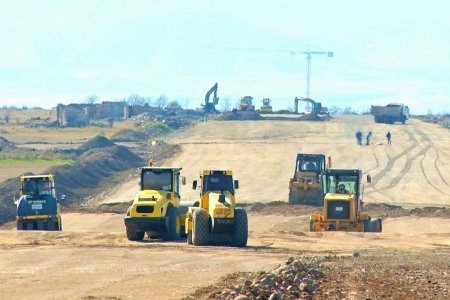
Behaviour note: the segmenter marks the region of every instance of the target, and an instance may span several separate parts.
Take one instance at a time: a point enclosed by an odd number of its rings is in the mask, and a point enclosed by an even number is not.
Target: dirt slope
[[[287,200],[289,179],[292,175],[297,152],[322,153],[332,156],[334,167],[351,168],[360,168],[373,176],[373,183],[366,185],[365,200],[369,202],[382,202],[402,205],[408,207],[435,205],[450,205],[450,168],[446,168],[450,163],[450,136],[445,128],[411,119],[406,125],[396,125],[374,124],[372,116],[339,116],[328,122],[260,121],[209,121],[172,136],[167,141],[174,144],[180,144],[182,148],[181,154],[168,161],[166,165],[182,167],[189,183],[182,191],[185,198],[194,199],[199,195],[190,189],[191,182],[202,168],[233,169],[242,186],[238,193],[239,200],[251,202],[260,201]],[[354,135],[359,128],[365,135],[369,130],[373,132],[372,144],[368,146],[356,146]],[[385,146],[385,133],[391,131],[393,146]]]

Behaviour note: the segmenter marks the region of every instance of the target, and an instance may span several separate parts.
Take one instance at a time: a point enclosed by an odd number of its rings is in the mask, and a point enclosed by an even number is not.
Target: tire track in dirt
[[[373,184],[374,189],[378,183],[378,179],[381,178],[390,171],[393,167],[396,161],[402,157],[402,156],[406,155],[411,151],[418,146],[418,142],[417,140],[412,133],[408,130],[406,130],[406,133],[411,141],[412,141],[412,145],[411,145],[406,148],[400,153],[392,158],[387,154],[388,158],[388,161],[385,167],[379,172],[373,176],[374,180],[376,181],[374,185]],[[383,190],[386,188],[382,189]]]
[[[423,162],[426,156],[425,152],[420,162],[420,165],[422,173],[427,183],[437,191],[441,193],[446,195],[450,195],[440,189],[430,181],[427,175],[424,167]],[[415,130],[420,137],[428,143],[429,148],[433,148],[436,152],[437,154],[437,149],[434,147],[432,141],[424,132],[417,128]],[[434,166],[441,179],[448,185],[445,181],[441,175],[437,165],[437,162],[438,156],[437,156],[434,162]]]
[[[373,156],[375,160],[376,164],[376,166],[370,169],[365,171],[365,173],[367,173],[380,167],[380,165],[378,157],[376,155],[374,150],[372,149],[374,148],[371,148]]]
[[[413,161],[417,158],[421,156],[425,156],[426,152],[432,147],[429,143],[428,145],[416,154],[408,158],[403,168],[397,176],[392,179],[389,183],[389,185],[385,187],[380,189],[381,190],[387,190],[395,187],[411,169]]]
[[[439,176],[444,183],[445,184],[448,186],[450,186],[450,184],[446,181],[444,177],[440,171],[438,165],[438,161],[440,158],[439,151],[433,146],[434,149],[436,153],[436,157],[434,162],[435,168]]]

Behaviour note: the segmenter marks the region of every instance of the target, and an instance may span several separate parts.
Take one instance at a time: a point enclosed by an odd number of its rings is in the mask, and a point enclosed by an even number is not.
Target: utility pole
[[[330,58],[332,58],[334,54],[333,52],[327,51],[329,52],[321,51],[310,51],[308,46],[308,50],[306,51],[301,52],[301,54],[305,54],[306,56],[307,61],[306,70],[306,98],[310,98],[310,86],[311,66],[311,61],[312,55],[326,55]],[[306,102],[305,106],[305,110],[308,111],[310,110],[310,104]]]

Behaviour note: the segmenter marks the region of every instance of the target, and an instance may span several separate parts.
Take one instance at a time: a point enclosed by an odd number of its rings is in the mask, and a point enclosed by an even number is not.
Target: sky
[[[394,1],[390,0],[320,1],[233,1],[209,0],[187,1],[131,0],[127,1],[101,0],[41,1],[0,0],[0,105],[53,107],[58,103],[82,102],[88,95],[97,95],[101,101],[118,100],[133,94],[155,98],[162,94],[180,101],[187,99],[191,108],[200,106],[208,89],[217,81],[219,98],[230,97],[235,104],[242,96],[252,95],[258,107],[262,98],[271,98],[275,109],[285,109],[293,106],[294,97],[306,97],[306,58],[302,51],[334,51],[333,59],[322,55],[313,56],[311,62],[310,97],[326,106],[352,107],[357,110],[368,110],[370,105],[400,102],[408,104],[412,113],[450,113],[450,1]]]

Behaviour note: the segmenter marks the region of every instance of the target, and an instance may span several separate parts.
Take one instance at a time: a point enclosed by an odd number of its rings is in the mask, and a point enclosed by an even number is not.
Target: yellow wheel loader
[[[55,191],[55,183],[53,175],[20,176],[20,199],[13,199],[17,207],[16,216],[17,230],[41,230],[62,231],[62,225],[60,211],[60,204]],[[61,200],[64,200],[65,196],[61,195]]]
[[[322,182],[323,190],[325,195],[322,214],[316,213],[310,215],[310,231],[314,232],[319,231],[338,231],[361,232],[382,232],[382,223],[381,219],[372,219],[367,213],[362,211],[362,198],[364,185],[361,183],[362,173],[360,169],[327,169],[322,175]],[[367,175],[367,182],[371,181],[370,175]]]
[[[162,238],[165,240],[178,240],[184,231],[184,220],[181,215],[180,209],[180,185],[185,183],[185,178],[180,175],[181,168],[167,168],[145,167],[141,169],[140,183],[139,181],[140,190],[136,196],[132,204],[128,209],[124,220],[126,228],[127,238],[132,241],[142,240],[146,233],[149,238]]]
[[[326,169],[331,167],[331,157],[328,157],[328,167],[326,164],[324,155],[320,154],[310,154],[298,153],[296,160],[296,164],[294,172],[294,176],[290,179],[289,186],[289,196],[288,200],[289,204],[304,204],[322,206],[323,204],[323,195],[321,180],[321,175]]]
[[[219,239],[221,244],[227,244],[237,247],[244,247],[247,245],[248,233],[248,221],[246,211],[241,208],[236,208],[235,194],[235,190],[239,188],[239,184],[237,180],[233,180],[233,175],[231,170],[205,170],[200,173],[200,185],[198,185],[196,179],[193,183],[193,189],[200,188],[200,199],[193,207],[189,207],[186,219],[185,228],[188,244],[192,244],[197,246],[202,245],[215,244]]]

